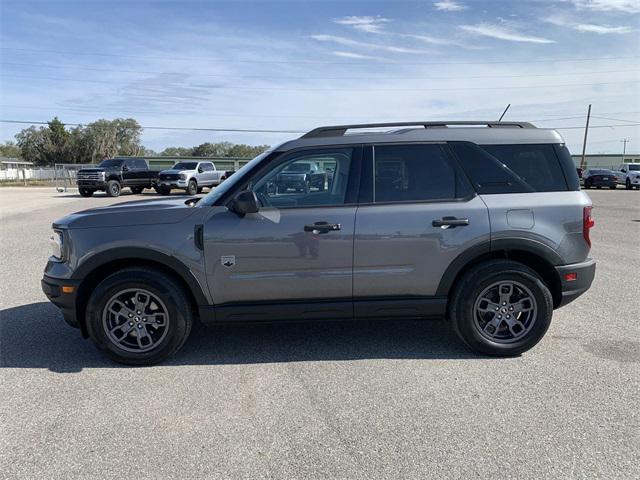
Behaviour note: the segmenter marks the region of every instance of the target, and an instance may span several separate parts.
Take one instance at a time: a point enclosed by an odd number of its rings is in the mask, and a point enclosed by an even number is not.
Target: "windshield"
[[[121,167],[124,161],[125,160],[112,159],[108,159],[103,161],[97,166],[104,168],[119,167]]]
[[[259,163],[273,151],[273,149],[269,149],[259,155],[243,166],[228,179],[215,188],[200,201],[195,205],[199,207],[206,206],[212,206],[216,201],[237,184],[241,183],[246,173]]]
[[[609,170],[599,169],[597,170],[591,170],[590,173],[592,175],[608,175],[613,174],[613,172]]]
[[[640,164],[631,164],[628,166],[628,170],[631,171],[640,171]]]
[[[179,162],[173,166],[172,169],[179,170],[195,170],[197,166],[197,162]]]

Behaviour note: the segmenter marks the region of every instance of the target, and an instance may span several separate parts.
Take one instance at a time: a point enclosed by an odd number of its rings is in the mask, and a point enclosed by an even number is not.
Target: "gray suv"
[[[458,336],[473,350],[490,355],[513,357],[533,347],[547,331],[554,310],[572,301],[591,287],[596,265],[590,257],[591,200],[580,188],[575,166],[561,136],[556,131],[513,122],[414,122],[321,127],[259,155],[204,198],[135,201],[73,214],[53,223],[52,250],[41,285],[50,300],[62,309],[65,320],[93,340],[99,349],[118,362],[137,365],[154,364],[174,354],[186,341],[194,321],[204,324],[275,321],[347,319],[447,318]],[[274,189],[282,172],[296,170],[296,164],[312,164],[333,180],[320,188]]]

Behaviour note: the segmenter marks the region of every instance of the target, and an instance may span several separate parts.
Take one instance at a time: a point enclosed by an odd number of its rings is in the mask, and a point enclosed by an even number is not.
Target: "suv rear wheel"
[[[460,338],[473,350],[492,356],[515,356],[527,351],[538,343],[547,331],[551,321],[553,309],[553,303],[550,291],[536,272],[520,263],[497,260],[478,265],[466,274],[456,288],[451,301],[450,316],[454,329]]]
[[[92,293],[88,303],[86,318],[89,335],[98,348],[116,362],[131,365],[151,365],[162,361],[176,352],[185,342],[189,335],[192,324],[191,306],[183,290],[169,277],[157,270],[145,268],[127,268],[114,273],[101,282]]]

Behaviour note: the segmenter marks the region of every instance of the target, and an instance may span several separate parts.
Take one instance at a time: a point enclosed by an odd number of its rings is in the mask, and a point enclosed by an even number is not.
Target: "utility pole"
[[[586,121],[585,131],[584,135],[583,148],[581,162],[580,167],[583,171],[584,170],[585,166],[585,157],[587,140],[589,124],[591,111],[591,104],[589,104],[588,109]]]
[[[626,151],[626,144],[631,140],[628,138],[624,138],[624,139],[620,141],[623,143],[623,144],[622,163],[624,163]]]

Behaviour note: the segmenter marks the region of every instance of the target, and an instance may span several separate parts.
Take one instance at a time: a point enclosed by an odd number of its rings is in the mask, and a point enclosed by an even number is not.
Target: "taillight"
[[[592,216],[592,206],[588,206],[583,208],[583,236],[588,245],[591,246],[590,234],[590,230],[595,224],[594,220]]]

